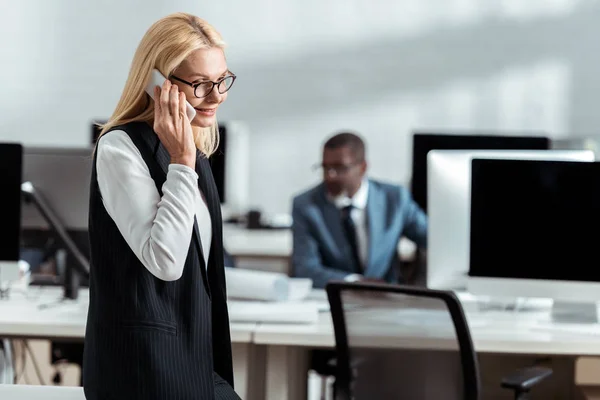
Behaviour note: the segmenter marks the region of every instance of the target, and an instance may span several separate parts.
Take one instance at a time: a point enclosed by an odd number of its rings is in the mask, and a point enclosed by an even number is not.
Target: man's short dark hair
[[[365,144],[362,138],[356,134],[349,132],[342,132],[333,136],[326,141],[324,145],[324,149],[337,149],[343,147],[348,147],[351,151],[357,161],[363,161],[365,158]]]

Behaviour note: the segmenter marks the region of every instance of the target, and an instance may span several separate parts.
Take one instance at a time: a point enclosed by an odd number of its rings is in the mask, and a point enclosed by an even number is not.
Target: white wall
[[[118,99],[137,43],[152,22],[173,11],[188,11],[204,17],[218,28],[229,44],[228,63],[239,78],[220,114],[220,120],[243,120],[251,130],[250,206],[260,206],[270,212],[289,212],[290,196],[320,179],[309,167],[318,162],[322,141],[334,131],[347,128],[360,132],[367,138],[372,176],[399,182],[407,181],[410,168],[410,136],[413,129],[547,130],[555,137],[595,134],[600,121],[596,106],[600,87],[597,42],[600,35],[600,5],[594,0],[286,0],[221,0],[215,1],[169,0],[87,1],[75,0],[0,0],[0,75],[4,77],[0,99],[0,140],[18,140],[27,144],[69,146],[88,144],[90,119],[108,117]]]

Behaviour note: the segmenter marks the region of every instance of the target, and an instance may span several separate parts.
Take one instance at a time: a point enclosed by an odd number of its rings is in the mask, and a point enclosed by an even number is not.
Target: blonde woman
[[[104,126],[95,151],[90,196],[89,230],[91,249],[90,299],[83,365],[83,385],[87,399],[167,399],[171,400],[206,399],[240,399],[233,390],[231,347],[223,263],[222,224],[219,199],[207,159],[217,146],[218,136],[216,113],[235,79],[226,64],[223,39],[206,21],[191,15],[179,13],[160,19],[146,32],[135,54],[123,93],[109,122]],[[154,100],[144,91],[155,68],[168,78],[162,87],[155,87]],[[196,115],[190,122],[185,111],[186,100],[196,109]]]

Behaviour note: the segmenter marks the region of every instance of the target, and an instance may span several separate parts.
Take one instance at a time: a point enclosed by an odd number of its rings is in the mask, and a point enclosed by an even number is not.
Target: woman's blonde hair
[[[154,103],[145,91],[151,72],[155,67],[167,78],[194,50],[217,47],[224,48],[225,44],[221,36],[209,23],[202,19],[186,13],[177,13],[166,16],[154,23],[145,34],[136,50],[125,86],[120,99],[112,115],[106,124],[101,125],[101,136],[114,127],[136,121],[142,121],[153,124],[154,116]],[[196,147],[208,156],[215,152],[219,139],[217,121],[212,126],[205,128],[193,127]]]

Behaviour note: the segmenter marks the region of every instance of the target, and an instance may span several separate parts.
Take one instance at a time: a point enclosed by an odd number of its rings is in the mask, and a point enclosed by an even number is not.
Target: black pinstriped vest
[[[220,203],[208,160],[198,152],[196,170],[199,176],[199,186],[205,196],[212,219],[213,236],[207,269],[202,254],[202,248],[196,220],[182,277],[178,281],[167,282],[154,277],[139,261],[104,208],[96,177],[96,163],[94,159],[90,193],[89,230],[91,257],[90,299],[84,349],[83,380],[85,395],[88,400],[103,399],[185,400],[214,398],[214,371],[233,386],[231,347],[224,278]],[[170,156],[148,124],[137,122],[114,128],[126,131],[142,155],[161,195],[170,161]]]

